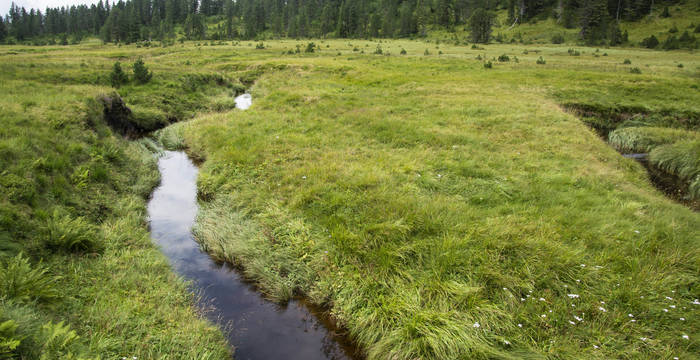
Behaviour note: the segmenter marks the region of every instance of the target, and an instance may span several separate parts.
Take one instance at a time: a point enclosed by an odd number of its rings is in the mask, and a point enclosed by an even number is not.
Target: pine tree
[[[489,43],[495,16],[493,13],[488,11],[483,8],[477,8],[472,14],[469,20],[469,25],[471,40],[476,43]]]
[[[148,69],[145,65],[142,58],[139,58],[133,65],[134,79],[140,84],[145,84],[151,80],[153,74]]]
[[[602,42],[607,36],[608,13],[607,8],[607,1],[601,0],[585,0],[582,8],[580,20],[581,22],[581,36],[587,44],[597,44]]]
[[[118,88],[122,85],[128,82],[128,77],[124,71],[122,70],[120,62],[115,62],[113,69],[110,75],[110,79],[112,87],[117,88]]]
[[[7,30],[4,22],[2,16],[0,16],[0,43],[4,41],[7,35]]]

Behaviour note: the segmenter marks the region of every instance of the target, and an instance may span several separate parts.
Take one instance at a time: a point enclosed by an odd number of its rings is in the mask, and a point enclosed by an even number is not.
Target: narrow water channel
[[[198,209],[196,194],[196,181],[198,170],[184,152],[166,151],[158,163],[162,183],[156,188],[148,205],[151,235],[162,251],[169,259],[176,273],[191,281],[195,292],[201,295],[198,306],[208,308],[207,317],[222,326],[235,350],[235,360],[260,359],[353,359],[353,351],[342,338],[300,301],[292,301],[284,307],[266,300],[248,283],[241,279],[235,270],[225,264],[218,264],[199,248],[191,233]]]

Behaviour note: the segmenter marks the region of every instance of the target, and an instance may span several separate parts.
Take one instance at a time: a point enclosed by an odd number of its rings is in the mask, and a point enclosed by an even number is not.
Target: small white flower
[[[692,304],[699,305],[700,305],[700,303],[699,299],[695,299],[692,303]]]
[[[664,308],[663,310],[664,312],[668,312],[669,310]]]
[[[568,288],[568,284],[567,286],[565,283],[564,288]]]
[[[628,317],[633,318],[634,316],[634,315],[630,313],[629,315],[628,313]]]
[[[630,322],[634,322],[633,323],[637,321],[635,319],[631,319],[633,320],[630,320]]]
[[[644,296],[640,296],[641,299],[644,299]]]
[[[668,300],[673,300],[673,298],[666,296],[665,299]]]
[[[519,324],[516,325],[521,328],[523,327],[523,325],[519,323]]]
[[[546,314],[542,314],[541,316],[542,318],[546,318]]]
[[[685,321],[685,318],[683,317],[678,318],[682,321]]]
[[[577,316],[574,316],[575,319],[580,322],[584,320],[583,319]]]
[[[552,313],[552,310],[549,310],[549,313]]]
[[[545,299],[543,298],[539,298],[539,301],[545,301]]]
[[[674,293],[677,291],[673,290],[670,292]]]
[[[303,178],[304,180],[308,178],[306,176],[302,176],[302,180]]]
[[[477,322],[476,321],[473,325],[474,328],[479,328],[480,326],[481,325]]]
[[[569,319],[569,323],[573,325],[577,324],[576,323],[570,320]]]
[[[646,337],[642,337],[640,338],[642,341],[646,341],[648,339]]]
[[[511,344],[508,340],[504,340],[504,342],[506,345],[510,345]]]
[[[670,305],[671,308],[675,309],[677,307],[674,305]]]
[[[679,358],[677,357],[673,357],[674,360],[679,360]]]
[[[603,312],[607,312],[608,311],[604,308],[603,307],[599,307],[598,309]]]
[[[581,266],[582,268],[587,266],[584,264],[580,264],[580,268]]]
[[[437,174],[437,177],[440,178],[443,176],[441,174]]]
[[[594,350],[595,349],[598,349],[600,347],[596,345],[593,345]]]
[[[529,293],[532,293],[534,291],[530,290],[529,289]],[[697,301],[697,300],[696,299],[696,301]]]
[[[685,334],[684,335],[683,333],[682,338],[688,340],[689,338],[689,336]]]
[[[633,231],[638,234],[641,233],[637,230]]]
[[[520,298],[522,299],[520,300],[524,302],[526,299],[524,298]]]
[[[578,279],[574,280],[578,283],[580,283],[580,280]]]
[[[579,298],[579,295],[577,294],[568,294],[567,296],[571,298]]]
[[[507,288],[505,287],[502,289],[505,291],[507,291]]]
[[[571,304],[572,307],[575,307],[575,304]]]
[[[600,301],[601,304],[605,304],[605,302],[604,301]]]

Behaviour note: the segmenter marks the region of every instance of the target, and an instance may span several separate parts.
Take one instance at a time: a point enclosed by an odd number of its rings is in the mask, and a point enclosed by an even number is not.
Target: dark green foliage
[[[652,35],[642,40],[641,45],[647,48],[652,49],[656,48],[659,44],[659,40],[653,35]]]
[[[258,42],[260,43],[257,43],[255,48],[259,50],[261,50],[265,49],[265,46],[263,42]]]
[[[614,46],[621,45],[627,41],[627,33],[623,34],[619,28],[619,24],[614,20],[608,27],[609,31],[608,35],[609,45]]]
[[[308,43],[305,49],[305,52],[308,53],[314,53],[314,52],[317,47],[314,42],[309,42],[311,43]]]
[[[540,65],[542,65],[546,64],[546,62],[541,55],[537,60],[536,63]]]
[[[494,66],[493,65],[491,61],[486,61],[488,62],[485,62],[483,66],[484,66],[485,69],[490,69]]]
[[[149,71],[144,62],[142,58],[139,58],[133,65],[134,78],[139,84],[143,84],[148,83],[151,79],[153,74]]]
[[[6,259],[0,262],[0,299],[4,299],[13,301],[17,303],[25,303],[37,300],[48,301],[56,298],[59,294],[54,284],[56,279],[49,274],[47,269],[41,264],[31,264],[28,258],[27,258],[20,253],[14,257]]]
[[[696,140],[686,140],[677,142],[673,144],[658,147],[651,151],[649,158],[651,163],[667,172],[676,176],[688,184],[688,196],[692,199],[700,199],[700,141]]]
[[[400,52],[401,55],[406,55],[407,53],[407,52],[403,47]]]
[[[627,65],[630,64],[631,64],[631,60],[629,59],[625,59],[623,62],[623,64]]]
[[[581,12],[580,20],[581,24],[581,35],[585,43],[591,45],[600,43],[607,38],[608,17],[607,2],[596,0],[585,0]]]
[[[377,44],[377,46],[374,52],[374,54],[379,54],[380,56],[383,52],[381,45],[382,44]]]
[[[495,19],[495,14],[483,8],[477,8],[472,14],[469,20],[470,37],[472,42],[477,43],[488,43],[490,40],[492,29]]]
[[[675,24],[667,31],[672,34],[678,33],[679,30],[678,29],[676,25]]]
[[[635,74],[639,74],[643,73],[641,71],[638,67],[634,67],[630,69],[630,73]]]
[[[678,49],[682,46],[681,45],[678,39],[675,35],[672,35],[667,38],[662,45],[663,50],[674,50]]]
[[[564,43],[565,39],[564,40],[564,35],[560,33],[559,33],[552,35],[551,42],[554,44],[560,44]]]
[[[693,32],[696,33],[700,33],[700,23],[695,27]]]
[[[660,17],[664,18],[668,18],[671,17],[668,6],[665,6],[661,14],[660,13]]]
[[[500,62],[508,62],[510,61],[510,57],[506,54],[502,54],[496,59]]]
[[[569,48],[568,51],[567,51],[570,56],[580,56],[580,51],[577,50],[572,48]]]
[[[116,88],[120,87],[128,82],[128,77],[122,69],[120,62],[117,61],[113,66],[113,70],[110,74],[110,82],[112,87]]]

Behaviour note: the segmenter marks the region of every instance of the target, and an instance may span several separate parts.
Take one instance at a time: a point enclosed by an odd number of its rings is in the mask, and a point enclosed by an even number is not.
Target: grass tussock
[[[614,131],[609,134],[608,141],[612,145],[619,151],[626,153],[648,153],[653,149],[661,145],[670,144],[683,140],[700,139],[700,134],[694,131],[669,128],[647,127],[626,127]]]
[[[686,140],[672,144],[658,147],[651,151],[649,158],[651,163],[667,172],[676,176],[688,184],[688,194],[692,200],[696,200],[700,199],[700,140]]]

